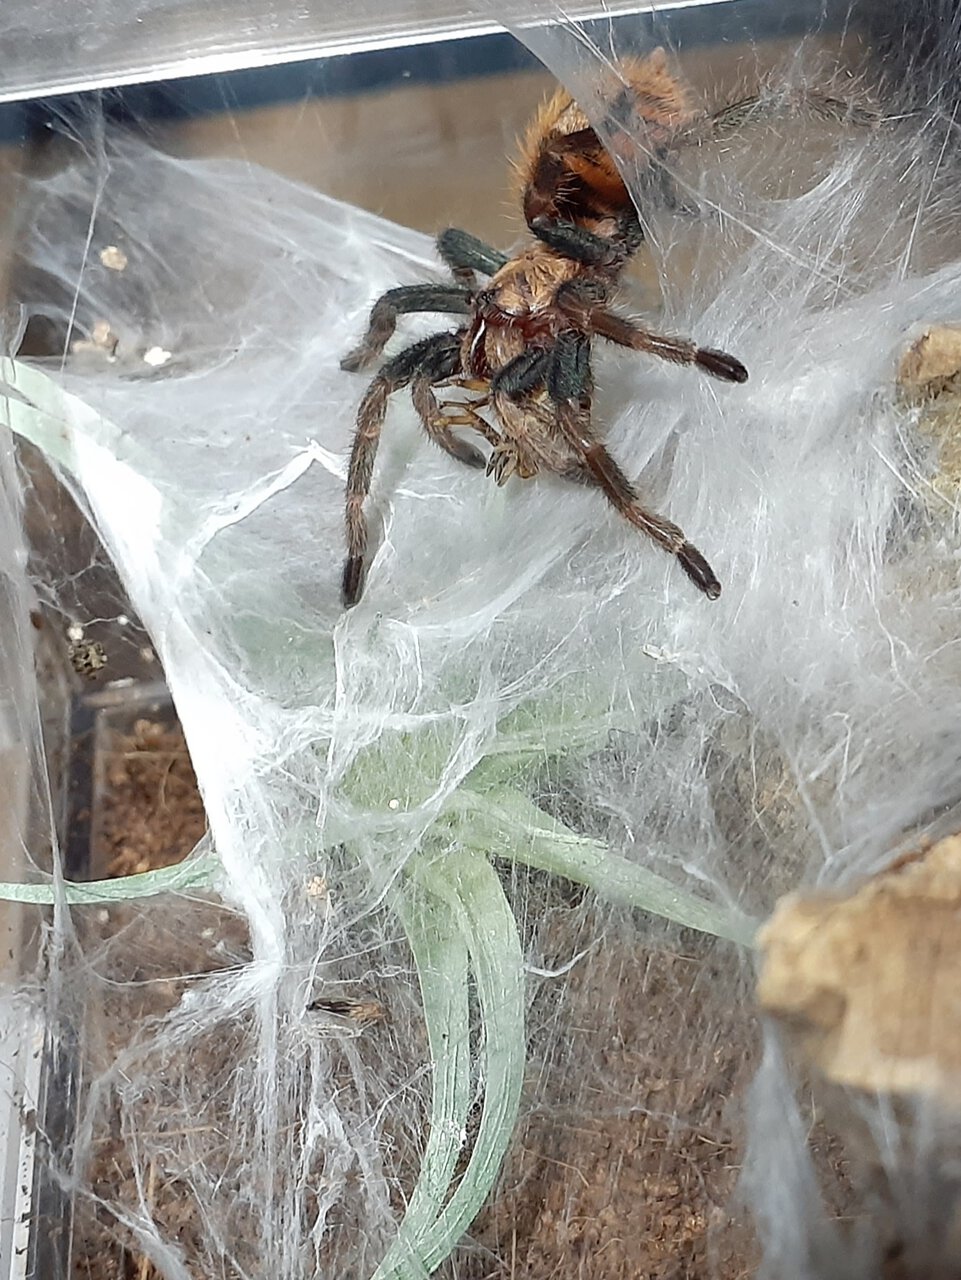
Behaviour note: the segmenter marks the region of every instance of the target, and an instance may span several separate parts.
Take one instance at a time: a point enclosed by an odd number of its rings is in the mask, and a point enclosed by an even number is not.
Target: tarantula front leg
[[[712,376],[724,381],[742,383],[748,380],[748,371],[740,361],[730,354],[713,349],[698,347],[692,340],[658,334],[602,306],[592,305],[572,290],[559,292],[558,306],[582,332],[595,334],[619,345],[647,353],[678,364],[695,365]]]
[[[577,334],[561,334],[552,354],[548,376],[548,391],[556,406],[556,424],[586,478],[602,490],[612,506],[632,524],[674,556],[693,583],[712,600],[720,595],[721,586],[705,557],[687,538],[678,526],[643,506],[636,491],[615,460],[593,432],[590,420],[590,378],[589,349],[586,339]]]
[[[503,400],[524,410],[525,403],[530,402],[534,393],[544,388],[549,356],[545,350],[532,348],[522,352],[495,373],[490,382],[491,395],[496,409],[498,398],[502,399],[502,408],[498,416],[507,423],[503,407]],[[530,451],[524,448],[520,439],[509,436],[495,443],[487,465],[487,474],[501,487],[515,474],[522,479],[528,479],[537,474],[538,466]],[[522,411],[521,422],[525,415]]]
[[[546,214],[532,217],[528,223],[529,229],[543,243],[561,255],[589,267],[610,267],[620,265],[628,255],[629,250],[624,249],[621,236],[617,239],[603,237],[571,221],[553,218]],[[625,234],[631,250],[638,247],[643,237],[635,215],[621,220],[627,229]]]
[[[397,319],[401,314],[428,312],[469,315],[472,303],[470,289],[463,285],[429,284],[405,286],[389,290],[375,302],[370,315],[367,334],[360,344],[342,359],[340,367],[346,371],[355,372],[371,365],[382,352],[395,331]]]
[[[342,576],[342,601],[347,608],[357,603],[361,595],[368,534],[364,503],[369,492],[375,459],[390,396],[413,380],[441,382],[452,376],[460,364],[460,334],[446,333],[432,336],[409,347],[384,364],[369,386],[360,403],[347,477],[345,522],[348,552]]]
[[[455,426],[467,426],[486,434],[482,429],[488,427],[470,405],[439,403],[434,392],[437,379],[428,371],[413,380],[411,393],[414,406],[429,437],[451,456],[473,468],[484,468],[487,460],[482,453],[451,430]],[[457,409],[454,413],[447,412],[449,407]]]

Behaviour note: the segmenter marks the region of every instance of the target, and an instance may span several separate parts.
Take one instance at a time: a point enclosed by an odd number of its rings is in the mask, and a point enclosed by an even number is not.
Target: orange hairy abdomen
[[[593,130],[588,118],[565,89],[558,90],[542,105],[522,140],[517,170],[527,216],[546,214],[589,223],[602,214],[617,213],[630,207],[630,197],[614,159]],[[646,126],[642,144],[652,151],[668,143],[673,133],[696,117],[686,87],[670,70],[665,50],[659,49],[647,57],[618,64],[618,77],[605,95],[609,112],[629,130],[632,120]]]

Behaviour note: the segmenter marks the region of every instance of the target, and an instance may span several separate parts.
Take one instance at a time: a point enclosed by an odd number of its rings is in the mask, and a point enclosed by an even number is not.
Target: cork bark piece
[[[792,895],[781,902],[758,937],[764,961],[757,992],[762,1009],[779,1019],[806,1064],[835,1084],[875,1092],[922,1097],[957,1111],[961,1106],[961,836],[953,836],[894,865],[846,897]]]

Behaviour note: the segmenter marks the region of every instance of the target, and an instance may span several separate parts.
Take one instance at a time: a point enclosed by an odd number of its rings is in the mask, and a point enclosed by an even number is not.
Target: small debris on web
[[[961,373],[961,327],[942,325],[929,329],[912,344],[901,360],[897,377],[898,388],[910,399],[925,399],[938,396],[949,390],[958,391],[958,378]]]
[[[89,679],[95,678],[108,664],[108,657],[104,646],[98,641],[83,639],[72,640],[68,647],[68,658],[75,672],[82,677]]]
[[[111,361],[115,360],[120,337],[113,331],[109,323],[105,320],[99,320],[92,326],[90,339],[77,339],[71,342],[70,350],[73,355],[93,354],[104,356]]]
[[[328,896],[328,885],[326,879],[321,876],[314,876],[305,884],[305,892],[308,898],[316,900],[326,900]]]
[[[128,266],[128,258],[124,251],[115,245],[109,245],[100,251],[100,260],[103,266],[114,271],[122,271]]]
[[[901,359],[897,376],[897,389],[902,402],[916,410],[915,425],[920,438],[931,442],[936,451],[935,467],[927,477],[930,488],[925,487],[925,494],[934,493],[942,502],[933,505],[953,511],[961,489],[961,326],[937,325],[926,330],[910,347]]]
[[[343,1028],[345,1023],[357,1030],[388,1019],[388,1011],[385,1005],[375,999],[346,997],[329,999],[319,998],[313,1001],[308,1007],[311,1012],[326,1013],[334,1019],[334,1025]]]
[[[152,346],[145,351],[143,357],[143,362],[153,367],[161,367],[167,363],[172,357],[172,353],[158,346]]]

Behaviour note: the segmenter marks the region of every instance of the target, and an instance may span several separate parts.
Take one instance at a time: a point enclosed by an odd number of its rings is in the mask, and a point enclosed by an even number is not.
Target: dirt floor
[[[93,1130],[83,1192],[75,1201],[73,1274],[86,1280],[158,1280],[161,1275],[131,1234],[117,1221],[116,1206],[138,1207],[144,1197],[167,1238],[179,1243],[189,1266],[198,1232],[203,1228],[203,1209],[172,1174],[170,1162],[150,1160],[145,1186],[134,1173],[129,1142],[131,1117],[141,1139],[216,1168],[218,1157],[225,1173],[229,1148],[221,1128],[204,1116],[184,1126],[179,1094],[169,1084],[179,1071],[209,1072],[212,1081],[235,1062],[244,1031],[238,1026],[235,1043],[227,1037],[200,1042],[157,1063],[153,1072],[143,1061],[154,1021],[172,1012],[198,977],[240,965],[250,958],[246,931],[236,915],[203,898],[177,900],[174,905],[157,898],[105,907],[81,920],[81,943],[92,981],[84,1012],[83,1077],[88,1089],[92,1080],[98,1097],[87,1099]],[[189,854],[206,830],[206,817],[183,734],[175,720],[136,719],[129,733],[106,732],[93,774],[99,781],[93,812],[91,870],[96,877],[122,876],[173,865]],[[124,1054],[138,1064],[131,1074],[141,1094],[130,1099],[116,1079],[106,1090],[100,1082]]]
[[[206,830],[206,816],[181,728],[141,718],[134,724],[132,734],[114,734],[114,749],[106,752],[102,762],[104,792],[99,828],[95,833],[96,859],[104,877],[118,877],[172,865],[182,860],[194,847]]]
[[[731,947],[690,934],[653,935],[643,916],[595,919],[589,907],[562,905],[543,926],[539,942],[546,954],[570,955],[591,936],[603,936],[603,960],[576,966],[561,984],[544,984],[530,1011],[529,1103],[495,1195],[446,1273],[464,1280],[541,1280],[564,1275],[586,1280],[710,1280],[738,1280],[753,1273],[754,1236],[735,1200],[739,1167],[737,1099],[750,1073],[754,1033],[750,1001],[738,985]],[[147,905],[114,907],[101,912],[85,945],[106,986],[87,1039],[93,1074],[130,1049],[135,1027],[174,1008],[191,977],[210,969],[214,934],[223,966],[244,960],[248,944],[237,918],[211,904],[185,903],[180,919],[151,915]],[[102,813],[95,825],[96,861],[117,876],[168,865],[187,855],[205,828],[204,813],[180,727],[142,719],[126,734],[116,734],[104,753]],[[178,1242],[191,1266],[191,1243],[202,1229],[202,1208],[176,1179],[157,1175],[146,1188],[133,1177],[120,1098],[102,1098],[88,1179],[95,1195],[78,1201],[73,1274],[86,1280],[154,1280],[160,1274],[102,1201],[135,1205],[146,1193],[154,1216]],[[207,1116],[186,1140],[195,1156],[217,1165],[218,1123]],[[198,1051],[213,1056],[202,1068],[217,1073],[239,1046],[209,1045]],[[163,1102],[158,1085],[144,1129],[163,1127]]]
[[[537,1081],[538,1105],[527,1117],[516,1140],[496,1197],[475,1226],[475,1239],[489,1251],[489,1266],[474,1260],[476,1280],[544,1280],[559,1276],[590,1280],[736,1279],[754,1274],[754,1235],[735,1199],[740,1162],[738,1096],[749,1078],[753,1026],[748,1001],[722,1012],[711,989],[716,979],[730,992],[730,974],[725,949],[688,933],[684,951],[641,948],[625,927],[609,948],[603,964],[579,967],[567,985],[564,1014],[571,1039],[563,1061],[538,1061],[535,1036],[531,1076]]]

